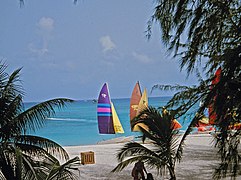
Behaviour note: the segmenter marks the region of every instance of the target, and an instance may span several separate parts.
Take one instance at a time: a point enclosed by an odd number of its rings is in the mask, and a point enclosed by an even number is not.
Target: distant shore
[[[176,164],[176,175],[178,180],[202,180],[206,179],[208,180],[212,179],[212,174],[215,168],[219,162],[217,155],[217,149],[214,147],[212,135],[208,134],[194,134],[188,136],[185,143],[183,158],[181,162]],[[80,171],[80,179],[97,180],[115,180],[132,179],[131,174],[131,170],[133,167],[133,165],[129,166],[122,171],[117,173],[111,173],[111,170],[115,168],[118,163],[116,157],[116,155],[119,149],[122,148],[125,143],[118,143],[116,144],[104,144],[96,145],[74,146],[68,146],[64,147],[67,151],[71,157],[80,156],[80,152],[87,152],[91,151],[94,152],[95,164],[81,165],[79,169]],[[160,177],[157,178],[157,174],[155,169],[149,169],[147,166],[147,170],[153,174],[155,179],[160,179]]]

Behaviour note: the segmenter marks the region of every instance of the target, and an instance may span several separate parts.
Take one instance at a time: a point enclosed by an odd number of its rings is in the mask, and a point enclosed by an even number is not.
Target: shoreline
[[[176,172],[177,179],[184,179],[182,180],[193,179],[197,180],[206,179],[212,179],[212,174],[215,168],[219,161],[217,154],[217,150],[213,144],[213,136],[209,134],[193,134],[188,136],[185,142],[183,153],[183,157],[180,163],[177,163],[175,168]],[[116,157],[118,150],[123,147],[125,143],[117,143],[113,144],[95,144],[91,145],[69,146],[64,146],[64,148],[68,153],[71,158],[78,156],[79,158],[81,152],[87,152],[91,151],[94,152],[95,163],[93,164],[80,165],[79,169],[80,171],[80,179],[97,180],[115,180],[132,179],[131,172],[133,165],[131,165],[121,171],[122,172],[111,173],[111,170],[115,168],[118,163]],[[146,167],[148,172],[152,173],[155,179],[161,178],[157,174],[155,169],[151,169],[148,167]]]

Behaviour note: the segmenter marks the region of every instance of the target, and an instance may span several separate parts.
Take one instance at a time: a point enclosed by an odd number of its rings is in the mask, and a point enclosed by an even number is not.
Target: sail
[[[217,116],[213,106],[213,105],[215,103],[211,104],[208,108],[209,118],[209,122],[210,124],[214,124],[216,119],[216,115]],[[215,73],[215,77],[212,82],[211,87],[212,88],[220,81],[221,73],[221,68],[218,68],[216,72]],[[216,95],[213,100],[213,102],[217,101],[216,100]]]
[[[99,94],[98,100],[97,111],[97,115],[98,123],[99,133],[102,134],[112,134],[116,133],[114,131],[112,115],[111,107],[111,103],[108,90],[107,84],[105,83],[102,88]]]
[[[143,93],[139,102],[136,116],[142,111],[148,107],[148,99],[147,92],[146,88],[145,88]],[[145,124],[141,123],[139,123],[131,130],[134,131],[140,131],[139,127],[137,126],[141,126],[143,129],[148,130],[148,128]]]
[[[113,103],[111,103],[112,116],[114,129],[115,133],[124,133],[124,131],[119,119],[119,118],[117,114]]]
[[[138,103],[138,108],[137,115],[142,111],[148,107],[148,101],[147,92],[146,88],[145,88],[140,100],[139,105]]]
[[[133,88],[132,94],[130,100],[130,120],[132,120],[137,114],[139,102],[140,102],[141,98],[142,94],[141,96],[141,91],[140,86],[138,81],[135,85],[134,90]]]
[[[172,122],[173,129],[178,129],[182,128],[181,124],[175,119],[173,119]]]
[[[209,118],[208,118],[204,116],[198,121],[199,126],[200,126],[203,125],[201,126],[209,125]]]

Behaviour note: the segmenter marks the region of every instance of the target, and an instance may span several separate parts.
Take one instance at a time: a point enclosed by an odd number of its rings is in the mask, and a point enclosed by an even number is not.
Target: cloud
[[[132,54],[135,59],[143,63],[147,63],[152,62],[152,59],[146,55],[144,54],[140,54],[136,52],[133,52]]]
[[[47,17],[43,17],[38,21],[37,26],[37,31],[41,39],[40,47],[36,47],[35,43],[29,43],[28,48],[32,53],[38,55],[36,56],[41,56],[47,54],[49,52],[48,45],[49,47],[49,43],[52,37],[52,32],[54,29],[54,19]]]
[[[104,36],[100,38],[100,42],[102,46],[103,50],[102,50],[104,53],[110,51],[114,50],[116,47],[115,43],[111,40],[110,36]]]
[[[37,24],[37,25],[41,30],[51,32],[54,28],[54,20],[51,18],[42,17]]]
[[[28,48],[32,53],[38,55],[36,56],[41,56],[48,53],[48,50],[45,44],[44,46],[45,43],[44,42],[43,47],[41,48],[36,48],[34,44],[33,43],[29,43]]]

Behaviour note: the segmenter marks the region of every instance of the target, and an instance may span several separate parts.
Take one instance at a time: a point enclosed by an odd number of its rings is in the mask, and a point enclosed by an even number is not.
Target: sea
[[[69,146],[84,145],[97,144],[98,142],[122,136],[132,136],[137,137],[141,135],[140,132],[132,132],[130,128],[129,112],[130,100],[129,98],[121,98],[119,99],[112,99],[117,113],[124,130],[124,134],[99,134],[98,128],[97,115],[97,105],[96,101],[92,100],[80,100],[73,103],[68,103],[67,106],[61,109],[55,109],[56,112],[54,116],[46,119],[46,124],[40,129],[33,132],[29,132],[29,134],[34,135],[40,136],[54,141],[62,146]],[[171,97],[148,97],[148,104],[156,108],[165,106]],[[182,126],[181,131],[184,131],[187,127],[190,121],[181,118],[177,119]],[[26,102],[25,105],[26,109],[36,104],[36,102]]]

